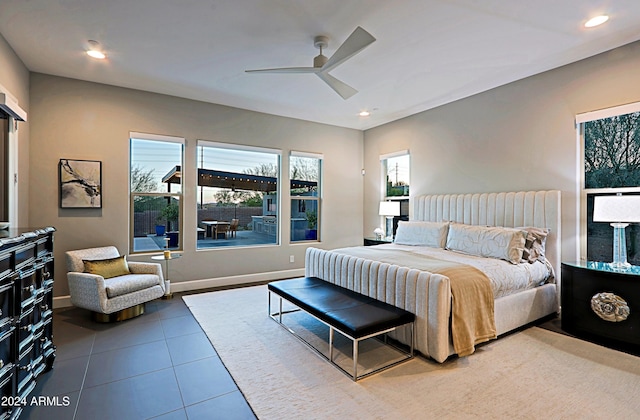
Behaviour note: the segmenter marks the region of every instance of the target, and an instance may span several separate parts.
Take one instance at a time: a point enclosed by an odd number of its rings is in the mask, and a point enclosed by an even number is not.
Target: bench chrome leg
[[[282,319],[283,305],[283,301],[282,297],[280,297],[279,302],[279,323],[283,324],[282,323]]]
[[[353,378],[356,382],[358,378],[357,374],[358,358],[359,340],[354,338],[353,343]]]
[[[410,328],[411,335],[410,342],[410,356],[412,357],[414,356],[414,352],[415,334],[415,322],[412,322]]]
[[[333,362],[333,345],[334,335],[334,331],[333,327],[330,326],[329,329],[329,361]]]

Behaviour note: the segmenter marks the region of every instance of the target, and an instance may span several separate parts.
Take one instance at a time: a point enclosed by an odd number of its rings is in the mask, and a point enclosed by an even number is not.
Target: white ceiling
[[[615,48],[640,39],[640,1],[636,0],[445,0],[8,0],[0,0],[0,32],[30,71],[149,91],[350,128],[367,129]],[[345,101],[317,77],[310,74],[247,74],[243,70],[260,68],[310,66],[318,51],[313,45],[314,35],[327,35],[330,39],[325,55],[330,56],[358,25],[367,30],[378,40],[330,73],[360,92]],[[86,56],[87,40],[100,41],[109,58],[98,62]],[[582,25],[587,18],[604,12],[612,18],[599,28],[585,29]],[[364,108],[373,112],[367,119],[357,115]]]

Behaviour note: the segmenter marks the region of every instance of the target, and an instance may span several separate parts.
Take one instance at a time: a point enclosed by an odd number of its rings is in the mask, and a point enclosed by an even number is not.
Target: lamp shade
[[[400,203],[396,201],[381,201],[379,207],[379,215],[384,216],[400,216]]]
[[[593,222],[599,222],[640,223],[640,195],[616,195],[614,196],[594,196],[594,203]]]

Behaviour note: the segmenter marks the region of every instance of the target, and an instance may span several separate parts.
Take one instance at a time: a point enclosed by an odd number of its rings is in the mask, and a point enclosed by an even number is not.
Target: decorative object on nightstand
[[[562,263],[561,288],[561,319],[562,329],[581,338],[590,340],[606,346],[634,352],[640,352],[640,271],[640,267],[631,265],[628,269],[622,271],[607,263],[586,261],[577,263]]]
[[[374,234],[376,239],[378,240],[382,239],[382,238],[384,234],[384,230],[382,227],[378,227],[374,229]]]
[[[170,291],[169,266],[169,261],[173,259],[177,259],[181,257],[181,254],[173,253],[169,250],[168,245],[168,238],[164,239],[167,241],[162,255],[152,256],[151,258],[155,260],[164,260],[164,285],[165,293],[162,297],[162,299],[170,299],[173,297],[173,293]]]
[[[379,205],[379,216],[386,216],[386,238],[393,238],[393,216],[400,216],[400,203],[397,201],[381,201]]]
[[[617,270],[625,270],[631,267],[627,260],[625,229],[630,223],[640,223],[640,196],[618,194],[614,196],[595,196],[594,201],[593,222],[611,222],[610,224],[614,229],[613,248],[613,261],[610,266]]]

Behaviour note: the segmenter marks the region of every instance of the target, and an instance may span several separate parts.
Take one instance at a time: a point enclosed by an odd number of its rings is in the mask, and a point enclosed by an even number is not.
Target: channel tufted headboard
[[[413,197],[410,216],[410,220],[435,221],[449,221],[475,225],[514,227],[534,226],[550,229],[546,244],[546,257],[552,265],[558,280],[560,275],[561,251],[561,193],[557,189],[548,191],[535,191],[461,194],[423,195]]]

